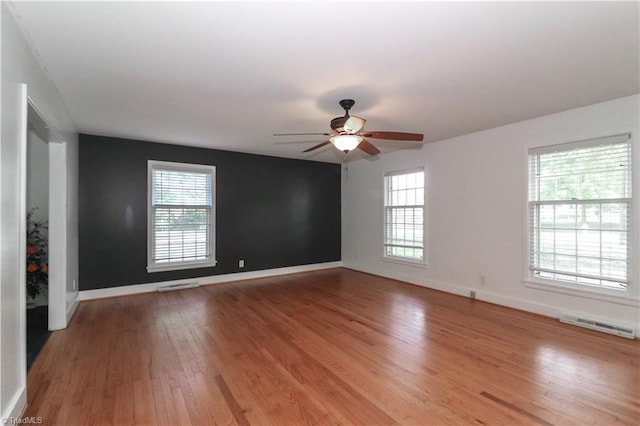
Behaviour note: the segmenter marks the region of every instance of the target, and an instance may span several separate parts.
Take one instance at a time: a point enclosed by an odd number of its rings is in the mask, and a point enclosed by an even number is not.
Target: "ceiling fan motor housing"
[[[345,110],[345,115],[341,117],[337,117],[331,120],[330,126],[333,130],[338,131],[342,131],[344,126],[345,121],[349,118],[349,111],[353,106],[355,104],[355,100],[351,99],[344,99],[339,101],[340,106]]]
[[[348,117],[346,116],[342,116],[344,117],[337,117],[331,120],[331,121],[330,125],[332,129],[336,131],[340,131],[343,129],[345,121],[346,121]]]

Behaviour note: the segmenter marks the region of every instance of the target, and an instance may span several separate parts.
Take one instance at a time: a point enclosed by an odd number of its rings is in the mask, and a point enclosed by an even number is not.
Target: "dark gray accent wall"
[[[79,274],[80,290],[85,290],[172,280],[335,261],[341,260],[341,182],[340,165],[207,149],[81,134],[79,150]],[[155,160],[214,165],[216,169],[216,257],[218,262],[216,267],[152,273],[147,272],[147,160]],[[238,259],[245,259],[245,268],[238,268]]]

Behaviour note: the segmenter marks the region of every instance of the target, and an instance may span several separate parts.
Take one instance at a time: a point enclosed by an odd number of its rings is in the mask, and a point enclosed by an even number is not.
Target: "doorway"
[[[55,128],[50,125],[29,98],[27,107],[25,195],[25,207],[27,235],[27,293],[31,293],[27,299],[26,343],[27,349],[26,364],[28,370],[44,345],[52,330],[65,328],[67,323],[66,293],[67,263],[67,145]]]
[[[26,262],[27,272],[26,276],[27,296],[27,331],[26,335],[27,351],[27,370],[29,370],[50,334],[48,323],[49,309],[49,142],[49,128],[33,107],[29,103],[27,118],[27,154],[26,181],[27,243]]]

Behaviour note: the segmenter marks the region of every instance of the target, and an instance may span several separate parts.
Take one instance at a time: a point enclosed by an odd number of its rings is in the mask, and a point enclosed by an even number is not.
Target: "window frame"
[[[428,264],[427,247],[427,189],[426,168],[423,164],[415,167],[385,171],[383,174],[382,185],[383,189],[382,194],[382,257],[383,261],[422,268],[426,268]],[[423,255],[422,259],[417,259],[409,257],[405,257],[396,255],[388,255],[386,252],[386,238],[387,230],[386,211],[388,206],[386,205],[387,193],[387,188],[386,181],[387,177],[410,174],[422,171],[423,175],[423,183],[422,187],[423,191],[422,218],[422,245]]]
[[[217,204],[216,193],[216,167],[210,165],[187,163],[171,162],[155,160],[148,160],[147,175],[147,272],[151,273],[158,272],[191,269],[213,267],[217,265],[216,254],[216,208]],[[155,210],[153,204],[153,174],[154,170],[166,170],[190,173],[205,173],[211,175],[211,193],[209,249],[211,254],[208,259],[200,261],[188,261],[165,263],[158,263],[153,261],[153,254],[154,232]]]
[[[637,160],[633,139],[630,131],[626,133],[543,146],[531,147],[524,150],[525,166],[524,194],[525,214],[523,271],[524,275],[523,284],[527,287],[566,294],[586,297],[623,304],[631,304],[636,305],[637,291],[636,281],[638,265],[633,260],[637,252],[637,236],[640,223],[635,216],[638,208],[637,172],[633,171]],[[531,155],[570,150],[576,148],[587,148],[610,143],[628,142],[630,163],[627,182],[631,187],[628,198],[623,199],[628,203],[628,217],[627,261],[628,267],[626,288],[618,289],[559,280],[537,277],[531,267],[532,233],[533,220],[531,206],[536,203],[541,204],[540,200],[532,201],[530,193],[531,187]],[[599,199],[592,200],[575,200],[577,205],[603,201]],[[603,199],[610,203],[621,199]],[[548,201],[552,203],[564,204],[560,201]],[[565,200],[567,204],[571,204],[573,200]]]

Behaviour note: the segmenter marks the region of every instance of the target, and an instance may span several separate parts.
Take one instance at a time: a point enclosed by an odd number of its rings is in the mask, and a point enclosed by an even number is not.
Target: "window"
[[[628,134],[546,147],[530,149],[529,156],[529,269],[535,278],[607,289],[626,290],[630,278],[631,172],[631,146]]]
[[[384,257],[393,258],[418,262],[424,262],[425,258],[424,254],[424,169],[420,168],[406,171],[386,173],[384,177]]]
[[[214,235],[215,213],[214,207],[215,167],[211,166],[149,161],[148,166],[148,272],[213,266],[215,265]]]

